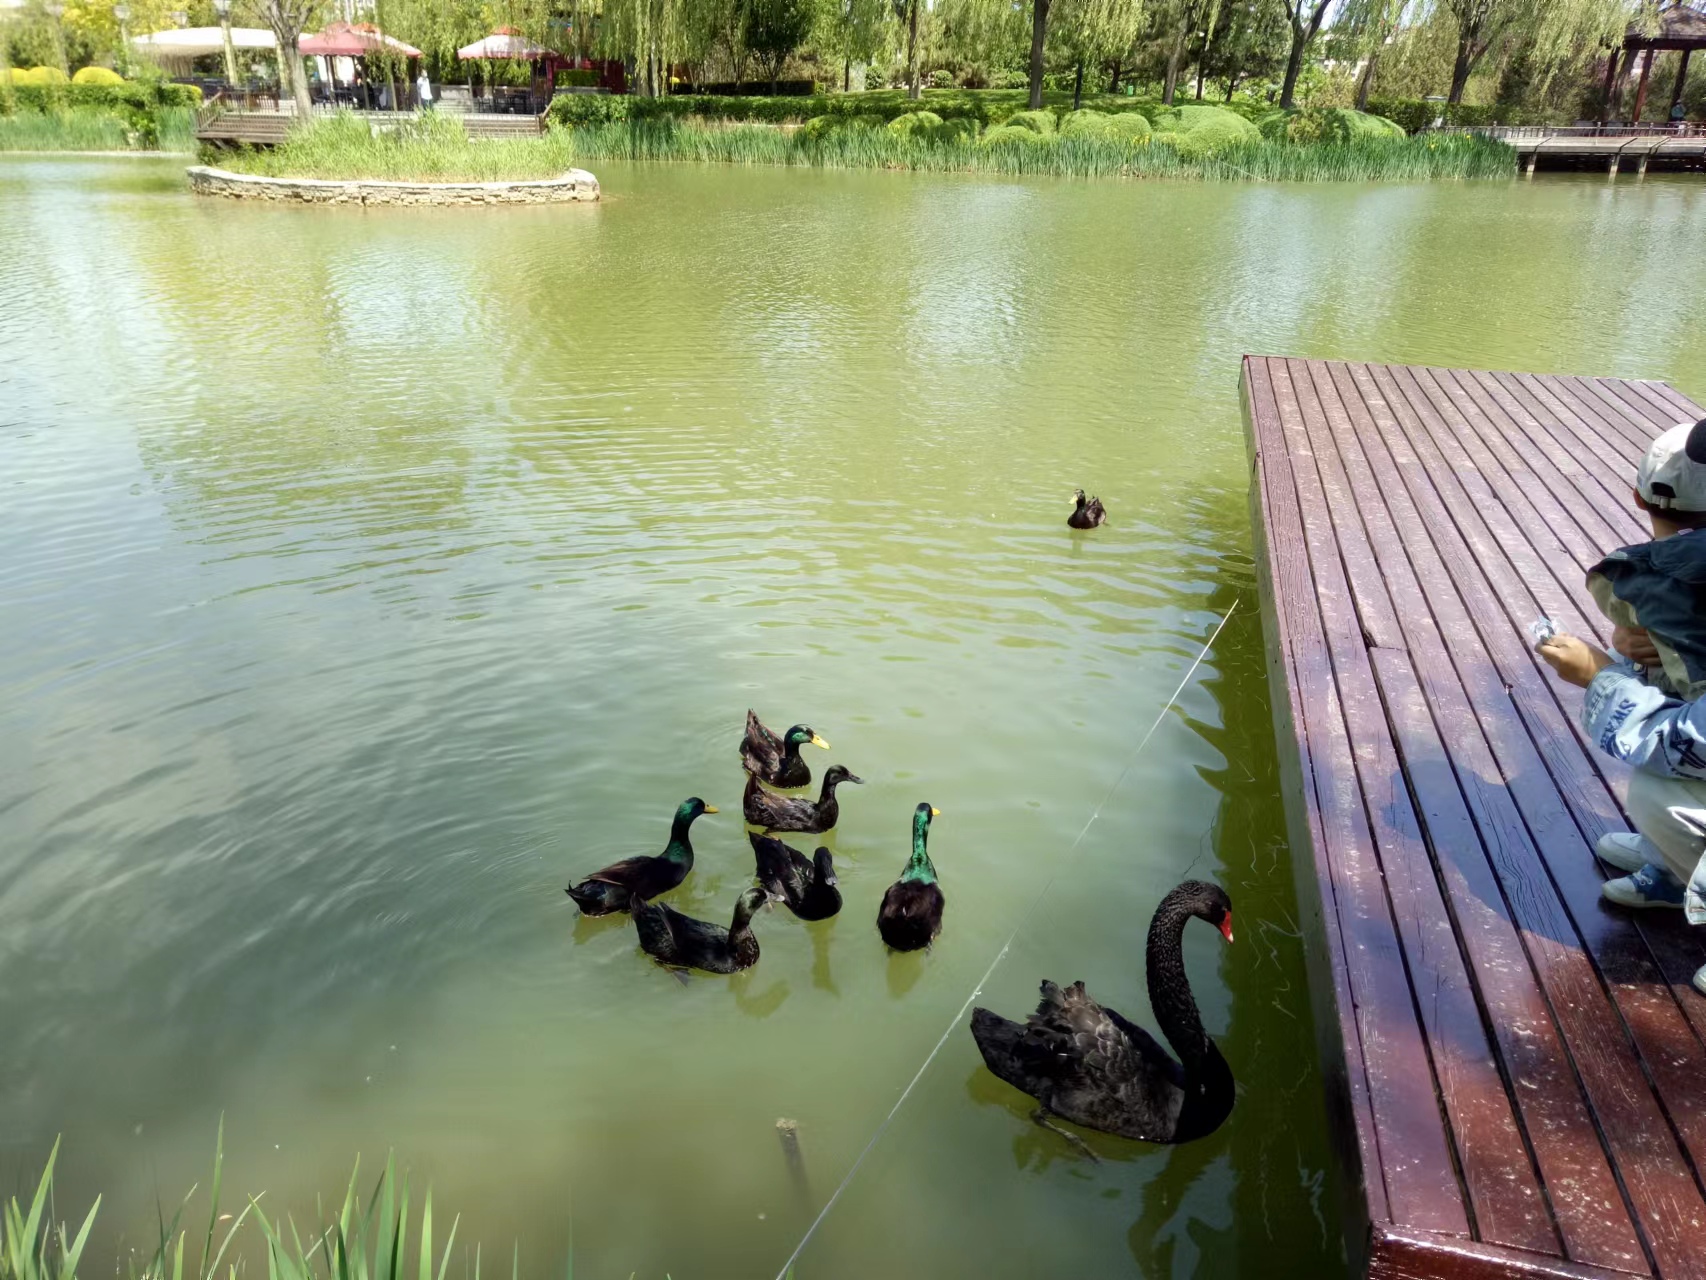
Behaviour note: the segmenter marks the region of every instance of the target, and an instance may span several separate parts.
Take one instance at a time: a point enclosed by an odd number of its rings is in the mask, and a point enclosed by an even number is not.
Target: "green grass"
[[[375,133],[364,119],[345,113],[318,119],[291,133],[286,142],[274,148],[216,152],[210,159],[224,169],[266,176],[397,181],[521,181],[559,177],[573,166],[574,152],[569,132],[553,128],[541,137],[474,141],[455,118],[431,112],[407,119],[395,127]]]
[[[1127,139],[1074,133],[1020,137],[1003,132],[998,141],[908,134],[854,126],[817,133],[758,125],[717,126],[691,122],[637,121],[577,128],[573,132],[573,149],[582,163],[604,158],[637,161],[693,161],[830,168],[872,168],[1089,177],[1171,177],[1214,180],[1330,181],[1488,179],[1514,177],[1515,154],[1504,144],[1466,136],[1354,140],[1350,142],[1302,145],[1251,139],[1233,142],[1210,154],[1183,149],[1163,135]]]
[[[359,1192],[359,1160],[352,1172],[342,1203],[333,1215],[305,1225],[306,1234],[291,1217],[269,1218],[253,1195],[221,1230],[221,1187],[223,1172],[223,1123],[215,1155],[205,1234],[182,1225],[196,1191],[193,1187],[170,1220],[161,1219],[158,1248],[139,1271],[132,1268],[129,1280],[235,1280],[255,1250],[264,1250],[267,1280],[404,1280],[412,1267],[418,1280],[445,1280],[460,1220],[453,1220],[440,1250],[436,1245],[431,1188],[419,1205],[418,1225],[412,1210],[410,1180],[388,1159],[364,1205]],[[58,1151],[57,1142],[27,1209],[14,1195],[0,1214],[0,1280],[75,1280],[101,1203],[98,1197],[74,1232],[65,1223],[54,1221],[53,1171]],[[512,1280],[519,1275],[519,1245],[512,1255]],[[480,1255],[476,1247],[471,1274],[479,1280]],[[91,1274],[107,1274],[109,1266],[91,1265]],[[572,1245],[566,1280],[573,1276]],[[250,1236],[239,1236],[246,1224],[253,1223]]]
[[[47,111],[21,109],[10,115],[0,114],[0,151],[41,151],[64,150],[115,151],[127,149],[193,151],[194,109],[179,107],[164,107],[133,117],[96,107],[76,106]]]

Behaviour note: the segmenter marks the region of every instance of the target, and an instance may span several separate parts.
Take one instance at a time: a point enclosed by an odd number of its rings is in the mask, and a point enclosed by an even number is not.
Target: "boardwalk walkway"
[[[1706,1279],[1706,999],[1688,986],[1706,948],[1675,912],[1628,913],[1602,904],[1592,842],[1603,832],[1625,830],[1622,768],[1588,748],[1576,727],[1581,691],[1561,684],[1531,651],[1527,625],[1542,613],[1606,646],[1610,631],[1582,585],[1586,569],[1605,551],[1649,536],[1629,505],[1634,466],[1654,434],[1703,410],[1663,383],[1247,357],[1243,376],[1268,659],[1318,1023],[1367,1252],[1359,1263],[1375,1276],[1604,1276],[1625,1273]]]

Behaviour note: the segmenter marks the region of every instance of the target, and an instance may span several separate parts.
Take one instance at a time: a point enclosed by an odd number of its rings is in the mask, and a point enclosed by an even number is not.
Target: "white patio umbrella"
[[[507,60],[532,61],[562,58],[560,54],[510,30],[502,29],[457,50],[458,60]]]
[[[183,59],[221,54],[224,48],[222,29],[218,26],[174,29],[133,37],[131,43],[139,50],[152,53],[158,57]],[[239,50],[272,50],[276,48],[276,40],[270,29],[231,27],[232,45]]]

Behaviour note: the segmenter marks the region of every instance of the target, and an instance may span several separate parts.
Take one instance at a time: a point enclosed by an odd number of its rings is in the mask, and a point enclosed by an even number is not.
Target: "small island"
[[[554,128],[537,137],[472,140],[459,121],[427,112],[380,126],[350,112],[331,115],[294,130],[276,148],[238,148],[204,157],[218,162],[193,166],[187,171],[191,187],[197,194],[306,203],[377,205],[477,205],[588,202],[600,199],[600,186],[593,174],[574,166],[570,132]]]

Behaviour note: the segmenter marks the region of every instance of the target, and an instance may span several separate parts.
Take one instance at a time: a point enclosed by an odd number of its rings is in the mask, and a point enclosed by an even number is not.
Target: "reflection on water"
[[[775,1122],[793,1118],[812,1194],[832,1190],[1045,882],[1053,884],[980,1001],[1017,1015],[1044,976],[1074,981],[1145,1022],[1141,943],[1154,902],[1187,872],[1220,880],[1237,902],[1238,944],[1190,929],[1185,959],[1208,1022],[1241,1084],[1233,1119],[1214,1136],[1173,1152],[1092,1136],[1099,1165],[1029,1121],[1030,1103],[982,1072],[969,1034],[954,1034],[805,1253],[799,1276],[1060,1275],[1315,1274],[1341,1255],[1252,590],[1236,360],[1246,350],[1666,377],[1706,392],[1706,200],[1693,182],[1405,188],[1094,184],[611,166],[599,208],[489,212],[273,209],[190,201],[167,163],[0,159],[0,948],[0,1176],[15,1180],[64,1133],[62,1205],[106,1193],[94,1255],[151,1239],[154,1204],[205,1177],[218,1116],[227,1117],[227,1183],[297,1215],[390,1147],[489,1250],[518,1239],[528,1275],[560,1268],[572,1227],[577,1275],[771,1275],[806,1224]],[[675,805],[696,793],[725,810],[695,826],[696,869],[671,904],[721,922],[750,871],[735,750],[747,706],[774,723],[811,722],[861,777],[831,838],[846,909],[822,924],[761,912],[757,969],[682,982],[643,957],[625,920],[580,920],[561,890],[578,873],[663,846]],[[873,928],[877,901],[904,864],[917,801],[941,808],[931,847],[948,899],[944,934],[929,953],[888,956]],[[1141,759],[1130,753],[1232,601],[1241,606]],[[1102,494],[1112,521],[1088,537],[1063,526],[1074,485]]]

